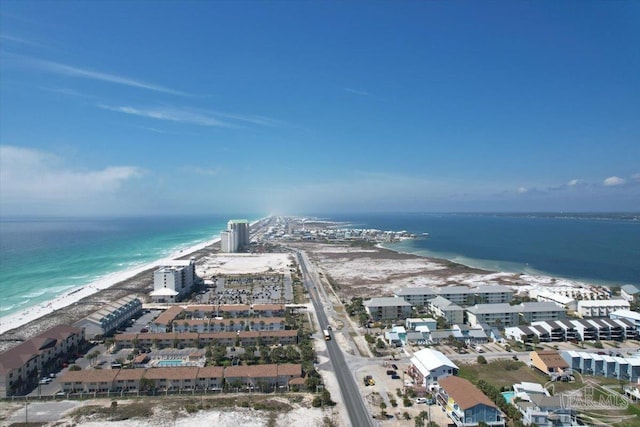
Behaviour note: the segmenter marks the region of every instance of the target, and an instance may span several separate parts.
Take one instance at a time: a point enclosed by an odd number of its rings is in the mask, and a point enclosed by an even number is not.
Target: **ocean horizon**
[[[640,284],[640,214],[424,214],[408,213],[404,214],[343,214],[313,215],[318,218],[343,223],[354,228],[375,228],[385,230],[406,230],[417,235],[429,233],[427,238],[421,237],[384,246],[396,251],[444,259],[487,270],[545,275],[610,286],[629,283]],[[135,269],[219,236],[230,218],[247,216],[210,215],[206,216],[168,216],[109,218],[0,218],[0,286],[2,290],[0,318],[53,299],[72,289],[93,283],[111,274]],[[253,221],[262,217],[254,216],[247,219]]]

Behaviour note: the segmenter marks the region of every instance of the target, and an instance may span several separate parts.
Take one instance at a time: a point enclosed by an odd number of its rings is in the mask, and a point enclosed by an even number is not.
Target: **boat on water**
[[[429,233],[427,232],[425,232],[421,234],[423,237],[429,237]]]

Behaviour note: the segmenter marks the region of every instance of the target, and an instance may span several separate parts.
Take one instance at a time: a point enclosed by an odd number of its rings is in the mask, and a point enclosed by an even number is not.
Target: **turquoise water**
[[[119,218],[77,219],[73,218],[17,219],[0,219],[0,316],[10,314],[52,299],[71,289],[91,283],[113,273],[133,269],[165,257],[180,250],[218,237],[220,232],[225,229],[228,219],[236,216],[186,216],[180,217]]]
[[[159,367],[173,367],[180,366],[184,365],[182,360],[162,360],[157,363],[158,368]]]
[[[511,391],[506,391],[508,392],[503,392],[501,393],[507,403],[512,403],[512,401],[515,395],[515,392]]]
[[[321,215],[326,219],[348,222],[353,226],[391,230],[405,230],[418,234],[429,232],[429,238],[404,241],[390,246],[395,250],[447,259],[476,267],[498,271],[536,273],[579,280],[597,284],[640,284],[640,215],[600,214],[594,215],[506,214],[383,214]],[[67,219],[0,219],[0,317],[52,299],[71,289],[93,282],[110,274],[150,263],[177,251],[214,238],[225,228],[227,219],[246,215],[190,216],[175,217]]]

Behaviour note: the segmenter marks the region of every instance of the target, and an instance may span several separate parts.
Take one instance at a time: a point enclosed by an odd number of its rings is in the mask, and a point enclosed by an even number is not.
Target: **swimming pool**
[[[182,366],[183,364],[183,360],[161,360],[157,362],[157,366],[160,367],[171,367]]]
[[[512,403],[515,393],[514,391],[507,391],[501,393],[507,403]]]

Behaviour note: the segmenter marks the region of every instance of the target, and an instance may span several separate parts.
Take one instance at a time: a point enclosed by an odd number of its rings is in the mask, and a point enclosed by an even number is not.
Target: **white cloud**
[[[56,62],[43,60],[32,58],[23,58],[24,63],[41,70],[52,73],[71,77],[88,79],[123,85],[158,92],[183,96],[190,96],[189,94],[162,86],[153,84],[119,75],[92,70],[80,68]]]
[[[159,120],[170,121],[182,123],[193,124],[201,126],[226,127],[233,127],[232,124],[222,121],[213,116],[187,110],[181,110],[169,108],[153,108],[143,109],[127,106],[114,107],[101,104],[97,107],[107,110]]]
[[[215,176],[219,174],[221,170],[212,168],[190,167],[186,167],[182,169],[186,172],[191,172],[200,175],[211,176]]]
[[[130,180],[140,177],[143,173],[141,169],[133,166],[109,166],[99,170],[85,170],[68,167],[61,158],[53,154],[33,149],[6,145],[1,145],[0,150],[0,194],[4,204],[10,204],[12,208],[19,208],[21,203],[35,204],[46,202],[70,202],[82,200],[87,202],[118,191]]]
[[[202,126],[224,127],[233,128],[241,125],[231,122],[244,122],[264,126],[274,126],[283,125],[284,122],[267,117],[254,115],[245,115],[221,112],[213,110],[189,109],[184,109],[164,107],[141,108],[129,106],[112,106],[101,104],[97,107],[107,110],[159,120],[170,121],[197,125]]]
[[[520,187],[517,189],[517,193],[520,194],[525,194],[529,192],[529,189],[525,187]]]
[[[362,96],[369,96],[370,94],[371,93],[361,90],[360,90],[349,88],[344,88],[345,91],[350,93]]]
[[[570,180],[567,184],[568,187],[576,187],[584,185],[584,180],[580,179],[572,179],[574,180]]]
[[[618,186],[622,185],[626,183],[626,180],[622,178],[616,176],[612,176],[607,178],[603,181],[603,186]]]

